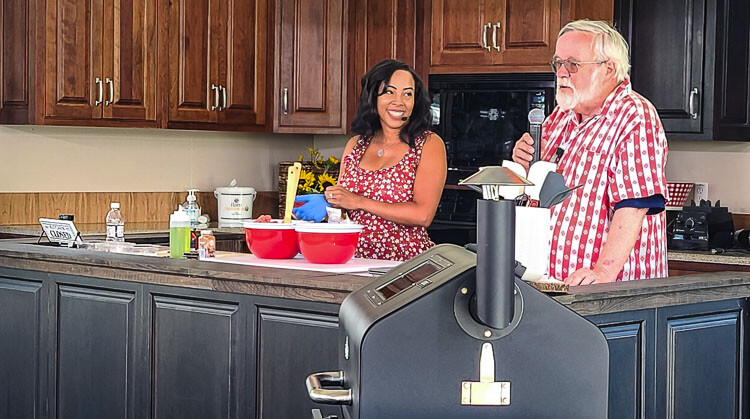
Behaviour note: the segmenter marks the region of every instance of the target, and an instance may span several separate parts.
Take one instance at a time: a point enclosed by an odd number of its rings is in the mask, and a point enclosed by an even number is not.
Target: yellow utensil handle
[[[286,196],[285,211],[283,221],[285,223],[291,222],[291,218],[293,206],[296,195],[297,186],[299,179],[299,171],[296,164],[289,167],[288,170],[287,183]]]

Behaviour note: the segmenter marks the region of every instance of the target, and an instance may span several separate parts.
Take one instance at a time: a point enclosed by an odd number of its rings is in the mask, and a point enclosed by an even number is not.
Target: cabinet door
[[[256,417],[264,419],[287,418],[308,418],[312,409],[321,409],[323,416],[334,415],[341,417],[341,407],[320,405],[311,401],[305,388],[304,381],[310,373],[336,370],[338,363],[338,320],[336,316],[324,313],[313,313],[288,309],[280,309],[259,307],[256,323],[258,324],[257,358],[258,396]]]
[[[590,316],[586,318],[597,325],[605,336],[609,347],[610,360],[609,373],[609,419],[629,418],[631,419],[656,417],[654,411],[655,327],[655,309],[648,309]]]
[[[500,62],[500,55],[497,49],[493,48],[493,31],[495,31],[495,39],[499,40],[496,26],[498,17],[504,15],[504,0],[465,0],[460,2],[452,0],[432,0],[432,37],[430,66],[454,65],[471,66],[495,64]]]
[[[633,88],[652,102],[656,108],[666,131],[670,133],[688,133],[697,134],[706,133],[710,139],[712,120],[710,115],[713,96],[713,60],[715,25],[710,24],[715,18],[716,0],[664,0],[654,4],[629,0],[631,23],[620,22],[619,26],[626,28],[632,38],[630,42],[631,58],[631,77]]]
[[[748,141],[750,137],[750,27],[747,23],[750,19],[750,3],[746,0],[726,0],[719,3],[719,8],[717,17],[719,34],[717,36],[716,59],[717,63],[714,138],[718,140],[737,140]]]
[[[36,62],[30,61],[29,32],[29,2],[25,0],[1,0],[0,5],[0,17],[2,24],[0,31],[0,64],[1,68],[0,73],[0,123],[28,123],[29,99],[29,65]]]
[[[103,99],[104,79],[102,64],[102,46],[103,0],[71,0],[63,2],[55,0],[46,0],[45,45],[45,117],[72,119],[84,119],[101,118],[102,110],[98,99]]]
[[[171,0],[169,4],[168,40],[169,44],[169,121],[194,122],[217,122],[219,113],[214,109],[219,99],[217,90],[211,87],[219,85],[219,73],[218,34],[224,25],[220,18],[220,0]]]
[[[104,118],[156,121],[156,0],[109,0],[105,4],[103,63],[105,82],[105,101],[103,111]]]
[[[43,333],[47,315],[47,287],[43,286],[42,278],[26,278],[27,272],[18,275],[17,271],[0,269],[0,334],[0,395],[0,411],[5,418],[30,419],[44,417],[45,393],[42,376],[47,371],[44,367],[44,358],[46,354],[46,340]],[[35,276],[44,274],[34,273]]]
[[[730,301],[726,301],[661,308],[657,309],[657,338],[656,417],[671,418],[747,418],[747,393],[744,389],[748,379],[747,368],[745,361],[747,351],[746,338],[747,300]]]
[[[220,78],[222,87],[222,109],[219,115],[221,125],[263,125],[265,120],[266,73],[267,0],[226,0],[221,6],[226,8],[224,12],[226,25],[225,38],[218,42],[222,66]]]
[[[497,28],[497,34],[493,29],[493,38],[496,34],[497,41],[493,40],[493,44],[499,44],[502,65],[544,65],[549,62],[554,54],[557,37],[560,27],[560,2],[551,0],[506,0],[505,9],[499,9],[504,15],[499,15],[494,25],[500,24],[502,28]]]
[[[279,0],[277,4],[276,16],[277,28],[276,57],[276,90],[273,94],[278,98],[274,111],[274,132],[345,133],[344,103],[346,96],[346,85],[342,82],[346,63],[344,56],[345,28],[345,9],[343,0]]]
[[[361,78],[371,67],[384,59],[392,58],[403,61],[413,68],[418,69],[416,49],[417,42],[416,35],[418,29],[417,16],[417,0],[357,0],[353,11],[356,15],[350,23],[352,29],[349,33],[354,34],[349,45],[353,62],[353,71],[349,76],[349,120],[351,121],[359,104],[359,97],[361,93]],[[427,81],[426,74],[422,74],[423,82]]]

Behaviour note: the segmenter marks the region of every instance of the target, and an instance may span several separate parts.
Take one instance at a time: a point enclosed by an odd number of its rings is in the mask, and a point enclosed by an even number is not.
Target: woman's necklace
[[[387,149],[392,146],[401,142],[402,141],[396,141],[398,142],[394,142],[384,147],[381,147],[377,152],[378,157],[382,157],[384,154],[386,149]]]

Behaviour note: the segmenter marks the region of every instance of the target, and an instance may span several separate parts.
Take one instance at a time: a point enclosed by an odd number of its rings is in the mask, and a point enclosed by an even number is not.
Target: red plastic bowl
[[[306,224],[296,226],[297,236],[301,253],[305,259],[312,263],[325,264],[343,264],[350,260],[354,255],[358,242],[359,235],[363,225],[355,224]]]
[[[281,223],[280,220],[273,220],[269,223],[255,222],[246,222],[243,224],[245,229],[245,238],[250,252],[259,258],[268,259],[287,259],[295,257],[299,251],[296,233],[293,224],[287,223]]]

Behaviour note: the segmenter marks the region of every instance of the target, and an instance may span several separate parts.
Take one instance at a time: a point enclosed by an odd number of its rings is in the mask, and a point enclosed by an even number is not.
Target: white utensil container
[[[542,278],[547,272],[548,268],[552,233],[550,224],[551,216],[551,208],[517,206],[516,211],[515,254],[516,260],[525,266],[527,270],[521,279],[532,281]]]
[[[217,200],[218,212],[217,210],[219,227],[242,227],[242,222],[252,220],[252,206],[257,194],[254,188],[250,187],[219,187],[213,192]]]

